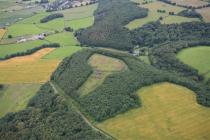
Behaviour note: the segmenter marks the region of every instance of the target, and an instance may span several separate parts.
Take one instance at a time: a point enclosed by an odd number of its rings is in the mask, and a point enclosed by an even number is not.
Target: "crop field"
[[[22,43],[13,44],[5,45],[0,45],[0,56],[1,58],[4,57],[9,54],[13,54],[19,52],[23,52],[27,50],[29,50],[36,47],[41,46],[43,44],[47,44],[48,42],[41,40],[35,40],[37,41],[33,41]]]
[[[28,101],[33,97],[40,87],[40,84],[12,84],[10,85],[6,85],[5,89],[2,91],[0,91],[0,117],[2,117],[8,113],[11,112],[15,112],[19,111],[23,109],[27,106]]]
[[[0,83],[7,84],[26,83],[43,83],[49,80],[51,74],[56,68],[60,61],[58,60],[48,60],[40,59],[44,56],[54,50],[54,48],[46,48],[36,52],[31,55],[24,56],[18,57],[13,58],[8,60],[2,61],[0,61],[0,70],[1,68],[0,75]]]
[[[210,7],[205,8],[199,9],[197,11],[201,14],[205,22],[210,22],[210,13],[209,15],[210,11]]]
[[[118,72],[127,69],[127,67],[125,63],[118,59],[105,56],[99,54],[95,54],[89,58],[91,59],[87,60],[89,61],[89,65],[90,65],[94,68],[94,72],[90,75],[86,82],[83,84],[79,90],[81,96],[87,95],[87,94],[95,89],[100,85],[101,85],[107,76],[115,72]]]
[[[189,48],[185,49],[178,53],[177,57],[183,62],[186,64],[187,64],[198,70],[200,74],[204,75],[206,79],[207,78],[210,78],[210,47],[206,46],[198,46],[200,47]]]
[[[210,109],[197,104],[196,101],[195,93],[188,89],[180,86],[168,83],[162,83],[140,89],[137,93],[140,98],[141,96],[142,107],[134,109],[103,122],[98,124],[97,126],[120,140],[137,140],[141,139],[150,140],[179,140],[183,139],[196,140],[207,140],[210,136]]]
[[[184,10],[184,8],[170,5],[159,1],[155,1],[144,5],[139,5],[141,6],[149,9],[148,16],[144,18],[138,19],[136,19],[130,22],[126,27],[130,29],[134,29],[140,27],[149,22],[156,21],[161,17],[163,17],[163,20],[161,20],[161,23],[164,24],[180,23],[184,22],[199,21],[199,19],[195,18],[190,18],[184,17],[173,15],[169,15],[169,12],[174,12],[176,14]],[[167,12],[165,13],[160,13],[156,11],[158,10],[164,10]]]
[[[206,5],[209,3],[202,0],[170,0],[173,2],[177,4],[177,5],[188,6],[196,7]]]
[[[4,29],[0,29],[0,40],[1,40],[6,32],[6,30]]]

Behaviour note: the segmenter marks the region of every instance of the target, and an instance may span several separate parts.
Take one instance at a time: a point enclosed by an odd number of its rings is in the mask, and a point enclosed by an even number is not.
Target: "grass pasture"
[[[95,54],[91,56],[88,61],[90,66],[92,66],[94,70],[92,74],[89,77],[85,83],[80,87],[79,91],[81,96],[87,95],[87,94],[95,89],[102,84],[106,77],[111,74],[115,72],[118,72],[127,69],[127,67],[125,63],[120,60],[106,56],[98,54]]]
[[[210,47],[206,46],[198,46],[200,47],[188,48],[183,50],[179,52],[177,56],[178,58],[179,59],[186,64],[187,64],[198,70],[200,74],[204,75],[206,79],[207,78],[210,78]]]
[[[130,29],[134,29],[140,27],[149,22],[157,21],[160,17],[163,17],[163,20],[161,20],[161,23],[164,24],[180,23],[184,22],[199,21],[199,19],[195,18],[190,18],[179,16],[173,15],[169,15],[169,12],[174,12],[176,14],[184,10],[184,8],[170,5],[159,1],[155,1],[144,5],[139,5],[141,6],[149,9],[148,16],[144,18],[136,19],[132,21],[128,24],[125,26]],[[164,10],[167,12],[165,13],[160,13],[156,11],[158,10]],[[140,1],[139,1],[140,3],[142,2]]]
[[[7,30],[8,30],[5,37],[6,39],[8,35],[12,35],[14,37],[29,35],[36,35],[41,33],[45,31],[45,30],[39,28],[34,24],[21,24],[18,23],[14,24],[8,27]]]
[[[56,68],[60,61],[58,60],[44,60],[40,58],[44,57],[47,54],[54,50],[54,48],[44,48],[30,55],[12,58],[4,61],[0,61],[0,70],[1,68],[0,75],[0,83],[6,84],[33,83],[43,83],[49,80],[50,76],[52,73]]]
[[[84,18],[81,19],[78,19],[74,20],[66,21],[67,26],[68,25],[75,30],[77,30],[81,28],[86,28],[92,25],[93,25],[94,21],[94,17],[92,16]]]
[[[42,85],[38,84],[14,84],[10,85],[6,85],[5,89],[2,91],[0,91],[0,117],[2,117],[8,113],[11,112],[15,112],[19,111],[23,109],[27,106],[28,101],[33,97],[40,87]]]
[[[29,50],[36,47],[40,46],[44,44],[45,44],[49,43],[43,40],[35,40],[37,41],[33,41],[22,43],[13,44],[5,45],[0,45],[0,57],[2,58],[9,54],[13,54],[19,52],[23,52],[27,50]]]
[[[195,93],[188,89],[180,86],[168,83],[163,83],[146,87],[142,89],[137,92],[138,96],[140,96],[142,101],[142,107],[134,109],[98,124],[97,126],[115,137],[120,140],[137,140],[141,139],[148,140],[179,140],[183,139],[188,140],[205,140],[209,139],[210,135],[210,109],[197,104],[196,101]]]
[[[55,34],[47,37],[46,40],[50,42],[57,43],[58,43],[63,47],[57,48],[53,51],[45,56],[44,55],[44,59],[61,60],[66,57],[71,55],[76,52],[80,50],[82,48],[79,46],[77,46],[79,43],[75,37],[74,37],[73,33],[69,32],[64,32],[56,34]]]

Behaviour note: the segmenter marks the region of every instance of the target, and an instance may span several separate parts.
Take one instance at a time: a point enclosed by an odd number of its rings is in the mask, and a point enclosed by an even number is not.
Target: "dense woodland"
[[[41,23],[45,23],[57,18],[61,18],[65,16],[61,13],[55,13],[50,15],[49,15],[40,20]]]
[[[199,22],[195,22],[176,24],[164,25],[159,22],[154,22],[145,25],[141,28],[136,29],[131,32],[133,40],[133,43],[140,46],[145,47],[145,46],[149,47],[153,47],[158,46],[165,43],[169,42],[186,41],[193,41],[210,40],[210,23]]]
[[[0,120],[0,139],[3,140],[107,140],[109,139],[98,132],[94,131],[81,117],[74,109],[69,106],[67,106],[65,98],[57,94],[55,94],[52,88],[49,83],[45,83],[47,84],[43,85],[36,95],[29,103],[26,109],[17,113],[10,113],[8,114]]]
[[[139,88],[156,83],[168,81],[177,84],[182,85],[191,89],[197,93],[197,99],[198,103],[206,106],[210,106],[210,100],[209,87],[204,84],[198,82],[194,80],[188,78],[184,78],[175,73],[170,73],[166,71],[156,69],[152,66],[148,65],[136,58],[130,55],[111,52],[103,50],[94,49],[90,50],[84,50],[64,60],[59,67],[52,76],[51,79],[55,81],[66,93],[77,101],[84,110],[86,112],[93,118],[97,121],[102,121],[118,114],[126,111],[132,108],[139,107],[141,103],[135,93]],[[108,56],[120,59],[126,63],[128,67],[128,70],[108,76],[103,83],[103,84],[87,95],[85,96],[80,96],[77,90],[87,79],[93,70],[87,63],[88,58],[95,53],[102,54]]]
[[[99,1],[99,5],[97,10],[96,10],[94,15],[95,17],[95,21],[93,26],[86,29],[79,30],[75,35],[76,35],[78,39],[81,43],[82,44],[93,46],[104,47],[112,48],[124,50],[128,50],[132,49],[133,45],[131,39],[130,33],[128,29],[124,27],[127,24],[131,21],[137,18],[142,18],[147,16],[148,11],[147,9],[138,7],[136,4],[128,0],[101,0],[103,1]]]

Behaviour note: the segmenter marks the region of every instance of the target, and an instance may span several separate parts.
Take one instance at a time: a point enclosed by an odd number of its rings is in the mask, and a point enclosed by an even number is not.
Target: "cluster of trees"
[[[9,59],[15,57],[29,55],[35,52],[44,48],[56,48],[60,47],[60,44],[56,43],[51,43],[53,44],[44,44],[38,47],[33,48],[29,50],[27,50],[24,52],[19,52],[12,54],[7,54],[5,57],[1,58],[0,59],[0,60],[4,60]]]
[[[133,40],[132,43],[143,47],[148,46],[146,47],[151,47],[158,46],[167,42],[176,42],[181,40],[184,41],[188,41],[192,40],[196,41],[204,40],[204,41],[209,39],[210,37],[210,23],[196,22],[185,23],[177,24],[164,25],[159,22],[155,22],[144,25],[143,27],[136,29],[132,31],[131,32]]]
[[[192,18],[198,18],[202,20],[202,16],[197,12],[196,11],[195,9],[189,10],[191,9],[188,9],[184,10],[177,14],[180,16],[182,16]]]
[[[0,85],[0,89],[1,91],[4,87],[1,83]]]
[[[61,13],[55,13],[50,15],[49,15],[40,20],[41,23],[45,23],[57,18],[61,18],[65,16]]]
[[[165,13],[167,11],[159,9],[156,11],[160,13]]]
[[[133,47],[129,30],[126,28],[124,26],[134,19],[146,17],[148,13],[148,9],[138,7],[136,4],[128,0],[100,0],[99,3],[98,9],[96,10],[94,15],[95,17],[94,25],[93,26],[86,29],[82,29],[78,31],[75,35],[77,37],[81,44],[85,44],[90,46],[114,48],[117,49],[125,50],[129,50]]]
[[[84,50],[64,60],[59,67],[52,76],[51,80],[53,80],[70,96],[76,100],[79,104],[89,115],[97,121],[102,121],[118,114],[126,111],[132,108],[139,107],[141,103],[138,97],[135,93],[139,88],[156,83],[166,81],[181,85],[193,90],[197,93],[197,102],[203,105],[210,106],[210,96],[208,87],[194,80],[180,76],[177,72],[170,73],[164,70],[159,70],[152,66],[148,65],[144,63],[139,59],[127,54],[122,54],[118,52],[113,52],[97,49],[88,50]],[[80,96],[78,89],[88,78],[93,71],[91,67],[89,66],[87,61],[90,56],[96,53],[116,58],[117,58],[125,62],[128,66],[128,70],[113,74],[107,77],[103,83],[103,84],[87,95],[85,96]]]
[[[108,140],[108,138],[102,134],[92,129],[75,110],[71,106],[67,106],[66,100],[61,95],[55,94],[50,84],[46,82],[40,89],[36,95],[31,100],[28,105],[26,109],[17,113],[10,113],[1,119],[0,120],[0,139],[3,140]]]
[[[75,30],[73,28],[69,27],[65,27],[64,30],[68,32],[73,32]]]

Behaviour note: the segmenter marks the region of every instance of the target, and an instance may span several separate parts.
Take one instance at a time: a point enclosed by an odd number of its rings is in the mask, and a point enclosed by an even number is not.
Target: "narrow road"
[[[75,101],[72,98],[66,94],[65,93],[60,87],[53,82],[51,80],[50,84],[56,94],[59,94],[63,96],[67,101],[69,107],[74,109],[82,118],[92,129],[100,133],[113,140],[118,140],[112,136],[99,128],[93,125],[89,120],[79,109],[76,105],[75,106],[73,102]]]

